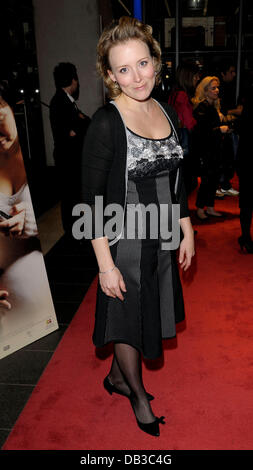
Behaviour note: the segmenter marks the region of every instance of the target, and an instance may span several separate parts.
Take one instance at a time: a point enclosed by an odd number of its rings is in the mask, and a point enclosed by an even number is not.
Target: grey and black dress
[[[122,274],[128,292],[123,293],[124,301],[106,296],[98,284],[95,324],[93,335],[93,341],[96,346],[100,347],[110,342],[127,343],[140,351],[145,358],[154,359],[160,356],[162,352],[162,339],[176,337],[176,323],[184,320],[184,305],[181,285],[176,258],[176,251],[165,250],[161,248],[162,239],[159,232],[157,238],[152,237],[148,216],[145,220],[146,230],[146,236],[142,239],[137,233],[138,223],[135,227],[136,238],[129,239],[125,236],[110,247],[114,262]],[[171,133],[167,138],[157,140],[141,137],[126,128],[127,146],[127,164],[128,176],[126,205],[130,212],[138,204],[148,205],[153,203],[158,209],[158,225],[160,214],[160,204],[167,204],[170,228],[171,228],[171,208],[174,201],[174,189],[172,192],[170,173],[176,174],[178,167],[182,164],[183,152],[179,144],[173,125]],[[128,229],[128,214],[124,220],[124,236]],[[142,218],[142,227],[145,222]]]

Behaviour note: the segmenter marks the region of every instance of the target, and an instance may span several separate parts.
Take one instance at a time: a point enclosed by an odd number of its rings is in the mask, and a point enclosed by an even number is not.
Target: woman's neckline
[[[8,195],[0,191],[0,197],[2,197],[7,200],[7,199],[9,200],[18,196],[24,189],[26,185],[26,183],[23,183],[19,189],[14,193],[12,195]]]
[[[203,100],[206,101],[207,104],[211,106],[215,107],[215,100],[212,100],[212,102],[210,101],[206,98]]]
[[[132,130],[130,128],[126,127],[127,130],[134,135],[138,137],[146,140],[155,141],[165,141],[171,137],[173,133],[172,128],[170,133],[167,137],[154,139],[155,138],[146,137],[138,134]]]
[[[151,98],[153,102],[157,104],[157,105],[161,110],[165,116],[169,123],[171,128],[171,131],[169,135],[163,138],[158,138],[156,139],[140,135],[135,132],[126,126],[124,119],[120,110],[117,103],[116,104],[115,100],[111,100],[110,103],[114,105],[118,111],[124,124],[125,128],[126,129],[130,132],[138,137],[139,137],[146,140],[157,141],[161,141],[166,140],[172,136],[173,132],[173,128],[169,119],[165,111],[161,105],[156,99],[152,98]]]

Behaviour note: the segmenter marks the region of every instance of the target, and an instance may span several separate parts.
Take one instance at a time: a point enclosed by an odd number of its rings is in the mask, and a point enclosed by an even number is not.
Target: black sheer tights
[[[132,391],[131,401],[135,414],[138,420],[143,423],[149,423],[155,420],[155,417],[150,406],[150,404],[147,398],[142,379],[141,362],[141,357],[139,351],[127,344],[119,343],[114,343],[114,355],[110,372],[108,375],[110,382],[127,395],[129,396]]]

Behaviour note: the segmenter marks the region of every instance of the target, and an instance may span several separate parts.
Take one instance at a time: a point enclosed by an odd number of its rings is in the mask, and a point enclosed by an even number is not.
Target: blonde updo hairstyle
[[[194,109],[198,106],[198,104],[206,99],[206,93],[209,87],[213,81],[217,81],[219,86],[220,85],[220,81],[218,77],[214,76],[205,76],[200,82],[197,87],[195,92],[195,96],[192,99],[192,101]],[[214,105],[218,112],[219,110],[220,112],[220,101],[218,97],[216,101],[215,99]]]
[[[117,20],[115,20],[108,26],[104,30],[99,40],[97,47],[97,61],[96,65],[98,73],[102,78],[109,92],[109,97],[113,99],[117,98],[121,93],[120,87],[109,76],[108,72],[111,68],[109,61],[109,52],[112,47],[122,43],[125,43],[129,40],[133,39],[142,41],[149,47],[150,54],[154,61],[154,66],[156,74],[156,85],[158,85],[160,81],[160,74],[162,65],[161,58],[161,50],[158,42],[152,37],[152,27],[141,22],[135,18],[124,16]]]

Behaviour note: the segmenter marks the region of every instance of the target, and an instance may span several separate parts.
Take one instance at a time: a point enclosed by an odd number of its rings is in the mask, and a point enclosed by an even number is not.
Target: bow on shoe
[[[161,418],[157,418],[157,422],[161,424],[166,424],[164,420],[166,418],[163,416],[159,417]]]

